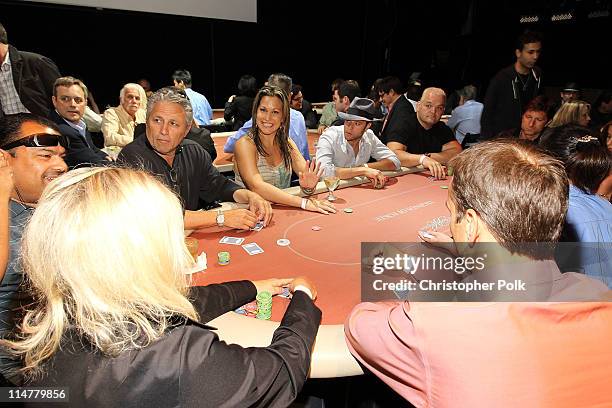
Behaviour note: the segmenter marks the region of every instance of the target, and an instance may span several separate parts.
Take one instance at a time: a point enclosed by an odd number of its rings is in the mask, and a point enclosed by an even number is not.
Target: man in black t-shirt
[[[416,112],[407,119],[404,124],[405,132],[390,133],[386,140],[387,145],[400,159],[402,166],[409,167],[421,165],[429,170],[435,178],[444,178],[447,170],[442,166],[463,150],[456,140],[450,128],[440,121],[445,108],[446,96],[445,92],[439,88],[426,88],[420,100],[416,105]]]

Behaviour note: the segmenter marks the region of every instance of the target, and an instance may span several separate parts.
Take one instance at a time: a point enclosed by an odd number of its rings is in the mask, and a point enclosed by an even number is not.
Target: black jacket
[[[515,128],[520,125],[524,106],[540,93],[541,87],[541,71],[536,67],[532,69],[529,78],[531,85],[527,96],[523,97],[521,91],[521,83],[513,64],[499,71],[492,79],[487,90],[484,102],[484,106],[481,118],[481,134],[483,138],[492,138],[502,131]]]
[[[11,65],[13,80],[16,89],[22,103],[30,112],[40,116],[49,117],[49,113],[53,109],[51,97],[53,94],[53,87],[55,80],[61,76],[56,64],[50,59],[41,55],[35,53],[20,51],[9,44],[9,54]],[[0,108],[0,117],[4,115]]]
[[[247,96],[237,96],[230,102],[226,102],[224,112],[224,117],[225,121],[229,121],[233,120],[232,130],[239,130],[244,124],[247,121],[252,118],[252,109],[254,98]]]
[[[141,350],[127,351],[114,358],[102,355],[76,334],[65,336],[62,346],[46,364],[44,378],[27,385],[50,387],[69,387],[70,407],[220,407],[287,406],[293,401],[305,382],[308,373],[312,348],[321,318],[321,312],[305,293],[297,291],[294,295],[279,327],[274,333],[270,347],[246,348],[221,342],[211,327],[191,320],[181,320],[159,340]],[[252,282],[240,281],[192,288],[192,301],[203,323],[253,300],[257,294]]]
[[[90,132],[86,130],[85,137],[81,136],[77,130],[68,125],[64,119],[53,109],[49,115],[50,119],[56,123],[62,135],[68,138],[70,145],[66,152],[64,159],[68,167],[72,168],[83,165],[107,165],[111,163],[107,158],[107,154],[94,145]]]

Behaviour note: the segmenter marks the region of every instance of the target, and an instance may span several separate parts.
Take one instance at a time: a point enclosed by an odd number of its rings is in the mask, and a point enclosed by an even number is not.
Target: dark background
[[[547,1],[510,1],[458,0],[451,2],[384,0],[321,1],[258,0],[258,23],[250,23],[78,7],[0,0],[0,20],[7,29],[10,43],[20,49],[44,54],[56,62],[62,74],[78,77],[88,85],[101,108],[118,103],[118,93],[123,84],[145,77],[150,80],[154,89],[171,84],[171,73],[179,67],[192,71],[194,89],[206,95],[214,108],[221,107],[233,92],[241,74],[253,74],[261,84],[271,72],[285,72],[303,86],[306,99],[314,102],[331,100],[329,85],[334,78],[357,79],[365,93],[375,78],[393,74],[406,81],[413,71],[419,72],[426,85],[437,85],[451,91],[471,82],[483,88],[497,70],[514,62],[514,42],[517,35],[529,27],[545,34],[544,49],[539,65],[544,69],[544,85],[555,88],[570,80],[578,81],[583,88],[610,88],[610,17],[587,19],[587,13],[597,8],[610,10],[610,0]],[[551,23],[551,13],[570,9],[574,11],[575,19],[569,22]],[[519,17],[527,13],[540,13],[540,22],[533,24],[519,24]]]

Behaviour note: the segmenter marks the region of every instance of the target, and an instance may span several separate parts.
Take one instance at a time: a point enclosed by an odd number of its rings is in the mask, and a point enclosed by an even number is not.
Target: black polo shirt
[[[122,149],[118,157],[118,162],[133,168],[144,169],[156,176],[179,195],[186,210],[196,210],[200,208],[200,200],[205,202],[222,201],[234,201],[233,196],[234,192],[242,188],[219,173],[213,164],[209,154],[198,144],[190,140],[184,139],[177,149],[172,167],[160,156],[155,152],[146,137],[139,137]]]
[[[414,109],[412,105],[403,94],[395,102],[383,123],[383,127],[379,137],[381,141],[386,144],[391,141],[403,140],[408,137],[412,129],[412,124],[416,119]]]
[[[442,147],[447,143],[456,140],[451,129],[442,122],[437,123],[429,129],[425,129],[418,120],[414,112],[409,119],[407,117],[404,123],[405,131],[401,133],[395,133],[390,135],[386,142],[397,142],[406,146],[406,151],[413,154],[438,153],[442,151]]]

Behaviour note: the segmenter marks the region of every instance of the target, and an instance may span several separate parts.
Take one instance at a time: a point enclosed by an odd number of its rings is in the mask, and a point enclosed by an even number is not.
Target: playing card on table
[[[256,231],[260,231],[264,226],[263,221],[258,221],[256,225],[252,228],[251,229],[251,230]]]
[[[286,298],[288,299],[291,299],[292,295],[288,287],[284,287],[282,293],[277,296],[281,297]]]
[[[245,238],[241,238],[235,237],[224,236],[219,242],[224,244],[239,245],[245,240]]]
[[[262,248],[256,243],[249,243],[241,246],[246,250],[249,255],[254,255],[259,254],[264,252]]]

